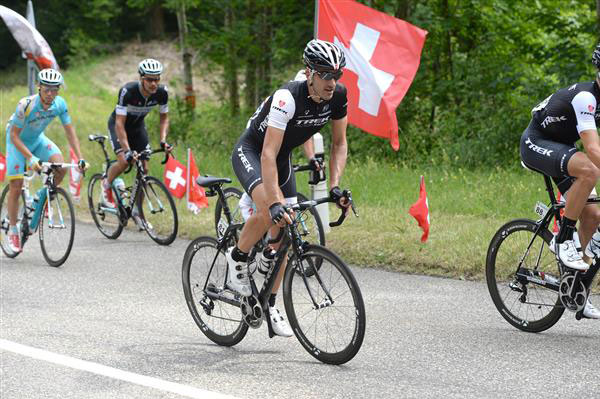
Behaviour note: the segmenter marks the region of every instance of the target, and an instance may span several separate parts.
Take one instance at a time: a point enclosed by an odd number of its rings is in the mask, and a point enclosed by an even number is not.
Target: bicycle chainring
[[[248,297],[242,297],[240,309],[241,309],[244,322],[250,327],[255,329],[260,327],[262,325],[263,317],[263,311],[258,300],[255,295]]]
[[[579,312],[585,307],[587,299],[588,293],[584,284],[580,279],[577,287],[573,287],[575,280],[575,274],[567,273],[561,278],[559,289],[559,296],[562,304],[569,310],[575,312]]]

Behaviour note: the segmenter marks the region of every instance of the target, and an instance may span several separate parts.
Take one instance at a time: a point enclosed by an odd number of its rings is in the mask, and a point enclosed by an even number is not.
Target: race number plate
[[[227,230],[228,224],[225,219],[221,219],[218,224],[217,228],[219,233],[220,238],[221,237],[225,234],[226,230]]]
[[[542,218],[544,217],[549,210],[548,206],[538,201],[535,206],[534,210],[536,214]]]

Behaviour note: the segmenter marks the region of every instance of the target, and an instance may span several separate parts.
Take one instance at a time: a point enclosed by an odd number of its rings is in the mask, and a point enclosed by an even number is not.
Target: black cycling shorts
[[[567,167],[570,158],[578,151],[574,144],[566,144],[550,140],[545,135],[535,128],[535,122],[532,121],[522,135],[520,143],[520,153],[523,163],[529,168],[551,177],[554,181],[561,193],[566,193],[576,178],[569,175]]]
[[[243,137],[235,144],[231,159],[234,172],[246,192],[252,197],[252,191],[257,185],[262,184],[261,169],[261,149],[256,149],[254,145],[246,140]],[[295,174],[294,175],[292,164],[292,153],[287,154],[279,154],[276,161],[278,174],[279,186],[285,198],[293,198],[297,197]]]
[[[149,143],[148,135],[144,124],[143,124],[134,130],[126,130],[127,138],[129,146],[132,151],[140,152],[150,148]],[[112,146],[115,153],[116,154],[123,151],[117,137],[115,126],[115,121],[110,117],[108,123],[108,128],[110,135],[110,141]]]

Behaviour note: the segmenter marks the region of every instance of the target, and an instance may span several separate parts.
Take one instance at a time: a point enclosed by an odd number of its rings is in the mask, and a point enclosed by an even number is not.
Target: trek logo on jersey
[[[254,170],[252,166],[250,164],[245,155],[241,146],[239,147],[238,148],[238,156],[240,159],[246,170],[246,172],[251,172],[249,171]]]
[[[531,150],[541,154],[550,157],[553,150],[549,150],[541,147],[531,142],[529,138],[526,141],[526,143]]]
[[[296,126],[306,126],[304,127],[311,126],[320,126],[324,125],[328,122],[329,118],[329,116],[325,117],[312,119],[298,120],[296,122]]]
[[[554,116],[547,116],[541,124],[543,128],[545,128],[551,123],[553,123],[567,120],[566,116],[552,117]]]
[[[285,110],[281,108],[274,105],[272,105],[271,108],[272,109],[276,110],[285,114],[286,115],[289,113]],[[281,105],[281,100],[280,103]]]

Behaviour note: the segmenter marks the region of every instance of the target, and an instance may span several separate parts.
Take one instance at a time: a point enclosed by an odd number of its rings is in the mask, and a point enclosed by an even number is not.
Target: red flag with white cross
[[[388,139],[394,150],[399,150],[398,127],[395,110],[405,95],[416,74],[427,32],[404,21],[370,8],[352,0],[342,1],[319,0],[317,38],[335,43],[342,48],[346,57],[346,65],[343,76],[340,81],[348,88],[348,122],[371,134]]]
[[[69,188],[71,195],[74,200],[78,202],[80,200],[81,184],[82,184],[81,180],[82,174],[79,168],[70,168],[70,173]],[[79,162],[79,159],[74,152],[73,148],[70,148],[70,153],[71,163],[76,164]]]
[[[0,181],[4,181],[6,173],[6,168],[7,168],[6,164],[6,160],[4,155],[0,153]]]
[[[417,221],[423,232],[421,239],[422,242],[426,242],[428,238],[430,227],[429,207],[428,203],[426,190],[424,176],[421,176],[420,185],[420,192],[419,199],[410,207],[409,212]]]
[[[209,204],[204,189],[197,184],[196,180],[199,176],[199,172],[191,149],[188,148],[188,187],[186,191],[187,193],[187,205],[189,210],[196,214],[199,213],[201,208],[206,208]]]
[[[165,165],[164,174],[164,182],[167,188],[171,194],[175,197],[180,199],[183,198],[186,192],[186,184],[187,170],[185,166],[178,161],[173,157],[169,157],[169,159]]]

